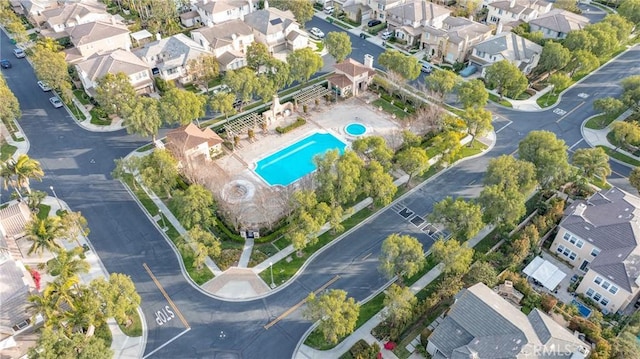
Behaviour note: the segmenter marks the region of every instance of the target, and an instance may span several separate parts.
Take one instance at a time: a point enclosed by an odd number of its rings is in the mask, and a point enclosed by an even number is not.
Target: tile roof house
[[[199,44],[213,53],[218,59],[221,71],[234,70],[246,66],[246,59],[245,54],[248,46],[254,42],[254,33],[251,27],[240,20],[231,20],[223,24],[200,28],[191,32],[192,39]]]
[[[610,189],[598,192],[587,200],[576,201],[565,210],[564,217],[558,226],[559,230],[550,248],[554,253],[585,274],[576,291],[583,294],[598,304],[605,313],[617,312],[633,302],[640,292],[640,198],[614,187]]]
[[[263,9],[252,12],[244,17],[244,22],[253,29],[255,41],[262,43],[267,46],[268,50],[272,53],[280,52],[286,50],[296,50],[308,46],[308,36],[305,31],[301,30],[299,25],[291,11],[283,11],[276,8],[269,7],[266,1]]]
[[[434,359],[450,358],[454,359],[471,358],[584,358],[589,354],[588,345],[538,309],[533,309],[527,316],[481,282],[458,293],[447,315],[434,330],[428,339],[427,350]]]
[[[42,12],[48,9],[55,8],[59,6],[57,0],[21,0],[20,2],[26,16],[35,19],[40,17]]]
[[[388,10],[403,3],[403,0],[356,0],[356,2],[370,7],[370,19],[375,19],[383,21],[383,22],[387,20]]]
[[[496,35],[475,45],[469,58],[470,62],[477,65],[484,70],[485,68],[498,61],[507,60],[519,68],[524,74],[528,74],[537,66],[542,50],[542,46],[515,34],[510,32],[503,32]]]
[[[337,89],[338,96],[345,97],[352,95],[358,96],[361,91],[365,91],[372,80],[376,73],[373,67],[373,56],[366,54],[364,64],[350,58],[349,58],[342,62],[334,65],[335,69],[335,73],[328,78],[329,88]]]
[[[151,93],[154,89],[150,66],[134,54],[128,51],[118,49],[103,53],[98,53],[91,56],[85,60],[75,64],[76,69],[84,88],[85,92],[90,96],[94,97],[97,81],[109,73],[116,74],[121,72],[127,75],[132,85],[138,93]]]
[[[439,29],[443,27],[444,20],[451,15],[451,10],[431,2],[424,0],[414,0],[414,1],[394,7],[387,11],[387,20],[390,30],[394,32],[394,36],[399,39],[407,41],[408,45],[419,43],[424,27],[429,27]]]
[[[193,9],[198,13],[199,21],[203,24],[209,26],[222,23],[230,20],[241,19],[246,15],[256,10],[257,10],[258,1],[244,0],[199,0],[193,5]]]
[[[94,54],[100,52],[105,52],[119,49],[123,49],[127,50],[131,48],[130,32],[126,26],[119,24],[118,25],[113,18],[111,22],[96,21],[77,25],[67,30],[71,42],[75,47],[71,49],[65,50],[68,62],[73,63],[85,59]]]
[[[106,6],[98,3],[65,3],[62,6],[48,10],[42,11],[41,15],[44,20],[44,26],[56,33],[64,32],[68,28],[81,24],[97,21],[101,21],[110,22],[112,15],[106,11]]]
[[[520,20],[527,22],[534,19],[543,14],[545,14],[551,10],[552,3],[542,0],[500,0],[492,2],[487,5],[488,10],[487,19],[487,24],[509,23],[516,20]]]
[[[204,156],[205,160],[210,160],[212,155],[214,155],[222,150],[223,139],[209,128],[201,129],[193,123],[171,130],[167,134],[167,148],[178,158],[194,158],[200,156]]]
[[[452,64],[456,62],[462,63],[467,61],[474,45],[483,41],[492,36],[493,29],[489,26],[471,20],[463,17],[456,17],[450,16],[443,21],[443,30],[446,32],[444,36],[445,41],[440,42],[441,47],[439,50],[441,60]]]
[[[214,56],[211,52],[190,38],[183,34],[178,34],[166,38],[157,40],[146,44],[141,48],[135,50],[134,53],[151,66],[153,74],[159,75],[163,79],[167,81],[177,80],[184,84],[191,81],[187,68],[190,60],[196,59],[202,55],[209,56]]]
[[[562,39],[566,38],[569,32],[582,29],[589,24],[589,19],[583,16],[564,10],[558,9],[554,9],[547,13],[548,14],[541,15],[537,18],[529,21],[530,28],[530,32],[542,31],[544,38],[558,39]]]

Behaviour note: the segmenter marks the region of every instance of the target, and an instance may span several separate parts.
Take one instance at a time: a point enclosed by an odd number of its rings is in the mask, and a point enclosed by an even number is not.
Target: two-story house
[[[552,4],[543,0],[501,0],[492,2],[487,5],[488,10],[487,19],[487,24],[496,24],[500,23],[505,24],[515,21],[520,20],[527,23],[540,15],[545,14],[551,10]]]
[[[557,39],[562,39],[566,38],[568,33],[572,31],[584,29],[585,26],[589,24],[589,19],[583,16],[564,10],[558,9],[554,9],[547,13],[542,15],[537,18],[529,21],[530,28],[530,32],[542,31],[544,38]]]
[[[369,15],[370,19],[374,19],[379,20],[383,22],[387,20],[388,11],[394,7],[399,5],[404,2],[401,0],[356,0],[356,2],[367,6],[370,8]]]
[[[478,283],[459,292],[443,320],[437,326],[428,338],[427,351],[434,358],[444,359],[479,358],[526,358],[549,359],[557,358],[576,359],[588,357],[590,351],[588,345],[571,332],[556,322],[550,316],[535,308],[527,315],[484,284]]]
[[[412,45],[419,43],[425,26],[437,29],[443,28],[444,20],[451,15],[451,10],[431,2],[424,0],[414,0],[414,1],[396,6],[387,11],[387,22],[391,31],[393,31],[396,38],[407,41],[407,44]]]
[[[351,95],[358,96],[361,92],[366,90],[368,86],[376,74],[376,72],[373,66],[373,57],[367,53],[364,60],[364,64],[357,61],[351,58],[349,58],[340,63],[334,65],[335,69],[335,73],[328,78],[329,87],[334,89],[338,95],[344,98]]]
[[[241,19],[246,15],[257,9],[258,1],[244,0],[199,0],[193,5],[193,9],[199,14],[196,20],[207,26],[221,23],[232,20]]]
[[[566,209],[564,216],[558,227],[558,232],[550,248],[554,253],[584,274],[576,291],[590,298],[602,308],[603,312],[610,313],[623,309],[636,298],[640,291],[640,199],[618,188],[614,187],[608,190],[600,191],[587,200],[576,201]]]
[[[126,26],[119,24],[118,25],[113,18],[111,22],[96,21],[77,25],[67,30],[71,42],[75,47],[71,49],[65,50],[67,62],[74,63],[87,58],[90,56],[99,52],[106,52],[118,49],[123,49],[127,50],[131,48],[130,32]]]
[[[208,161],[215,155],[222,151],[221,147],[223,142],[222,138],[209,128],[204,128],[202,131],[196,124],[191,123],[172,130],[167,133],[167,148],[179,159],[194,159],[200,157]]]
[[[452,64],[457,62],[462,63],[466,62],[474,45],[483,41],[492,36],[493,29],[489,26],[476,22],[467,18],[450,16],[444,20],[442,29],[445,33],[444,38],[439,43],[441,47],[439,50],[440,54],[438,60]]]
[[[481,68],[483,75],[486,68],[496,62],[503,60],[507,60],[519,68],[524,74],[528,74],[537,66],[542,50],[542,46],[515,34],[510,32],[503,32],[489,38],[473,46],[472,52],[469,58],[469,61]]]
[[[106,11],[106,6],[99,3],[65,3],[62,6],[55,8],[42,11],[41,15],[44,21],[40,26],[57,33],[62,33],[66,36],[65,30],[80,24],[98,21],[110,22],[112,15]]]
[[[85,92],[90,96],[94,97],[97,81],[109,73],[115,74],[120,73],[126,74],[137,93],[149,93],[154,91],[153,79],[149,65],[134,54],[128,51],[122,50],[114,50],[103,53],[96,53],[85,60],[80,62],[75,65],[78,75],[83,85]]]
[[[252,28],[240,20],[232,20],[222,24],[205,27],[192,31],[191,34],[192,39],[206,49],[212,52],[219,62],[221,71],[234,70],[246,66],[246,57],[245,55],[247,47],[254,42],[254,34]]]
[[[262,43],[267,46],[268,50],[272,53],[280,52],[286,50],[296,50],[308,46],[309,39],[307,33],[300,29],[300,24],[296,21],[292,11],[284,11],[268,6],[268,2],[264,2],[264,9],[260,10],[254,11],[244,17],[244,22],[253,29],[255,41]]]
[[[134,51],[135,54],[151,66],[153,75],[159,76],[166,81],[178,80],[182,84],[190,83],[191,79],[188,70],[189,61],[196,59],[202,55],[209,56],[214,55],[204,47],[190,38],[183,34],[178,34],[163,39],[159,38],[155,41],[146,44],[141,48]]]

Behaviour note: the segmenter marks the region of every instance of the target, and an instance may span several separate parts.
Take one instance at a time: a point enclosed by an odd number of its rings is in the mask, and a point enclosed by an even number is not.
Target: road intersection
[[[75,124],[73,119],[62,109],[54,109],[49,103],[47,94],[38,89],[33,71],[26,61],[15,61],[11,71],[3,71],[10,87],[19,99],[23,114],[20,122],[31,143],[29,156],[40,161],[46,174],[44,182],[33,184],[34,188],[46,190],[51,184],[73,210],[80,211],[88,220],[91,231],[89,238],[109,272],[121,272],[131,276],[142,299],[142,308],[148,328],[145,358],[291,358],[299,339],[311,324],[303,319],[298,305],[308,294],[330,283],[329,287],[347,290],[356,300],[363,300],[387,282],[377,271],[377,260],[382,242],[389,234],[399,232],[416,235],[428,249],[432,242],[419,227],[399,214],[401,206],[422,217],[430,212],[434,203],[448,196],[471,198],[480,193],[483,173],[489,160],[499,155],[514,153],[520,140],[531,130],[544,129],[554,132],[575,150],[587,146],[580,132],[581,121],[594,114],[592,103],[597,97],[620,94],[619,80],[630,75],[640,73],[640,47],[636,46],[564,93],[559,104],[548,110],[536,112],[520,112],[494,105],[490,106],[497,118],[494,123],[497,139],[496,146],[484,156],[471,161],[465,161],[444,171],[400,200],[399,205],[386,208],[343,237],[340,241],[316,256],[299,275],[283,288],[264,298],[239,302],[229,302],[208,295],[187,280],[174,250],[148,215],[121,184],[110,177],[114,159],[122,157],[149,141],[128,135],[123,131],[108,133],[87,132]],[[378,58],[371,43],[359,47]],[[9,41],[2,41],[2,51],[10,52]],[[615,168],[620,173],[629,173],[623,168]],[[365,41],[353,36],[352,41]]]

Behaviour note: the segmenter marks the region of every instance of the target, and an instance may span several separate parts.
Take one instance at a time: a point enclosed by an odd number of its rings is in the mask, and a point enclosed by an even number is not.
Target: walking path
[[[633,110],[629,109],[619,116],[604,129],[591,129],[586,127],[585,125],[593,116],[585,120],[582,125],[581,128],[582,135],[585,140],[591,147],[602,146],[616,150],[616,146],[610,143],[607,138],[607,134],[610,132],[613,125],[616,121],[622,121],[632,114]],[[627,156],[635,160],[640,161],[640,157],[637,156],[623,149],[617,149],[618,152]],[[635,167],[634,165],[618,160],[610,156],[611,160],[612,160],[629,167]]]

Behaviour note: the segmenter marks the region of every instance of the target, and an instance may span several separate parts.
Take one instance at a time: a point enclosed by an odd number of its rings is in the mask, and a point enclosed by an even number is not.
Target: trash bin
[[[333,19],[331,16],[329,19],[329,23],[332,24],[333,23]]]

